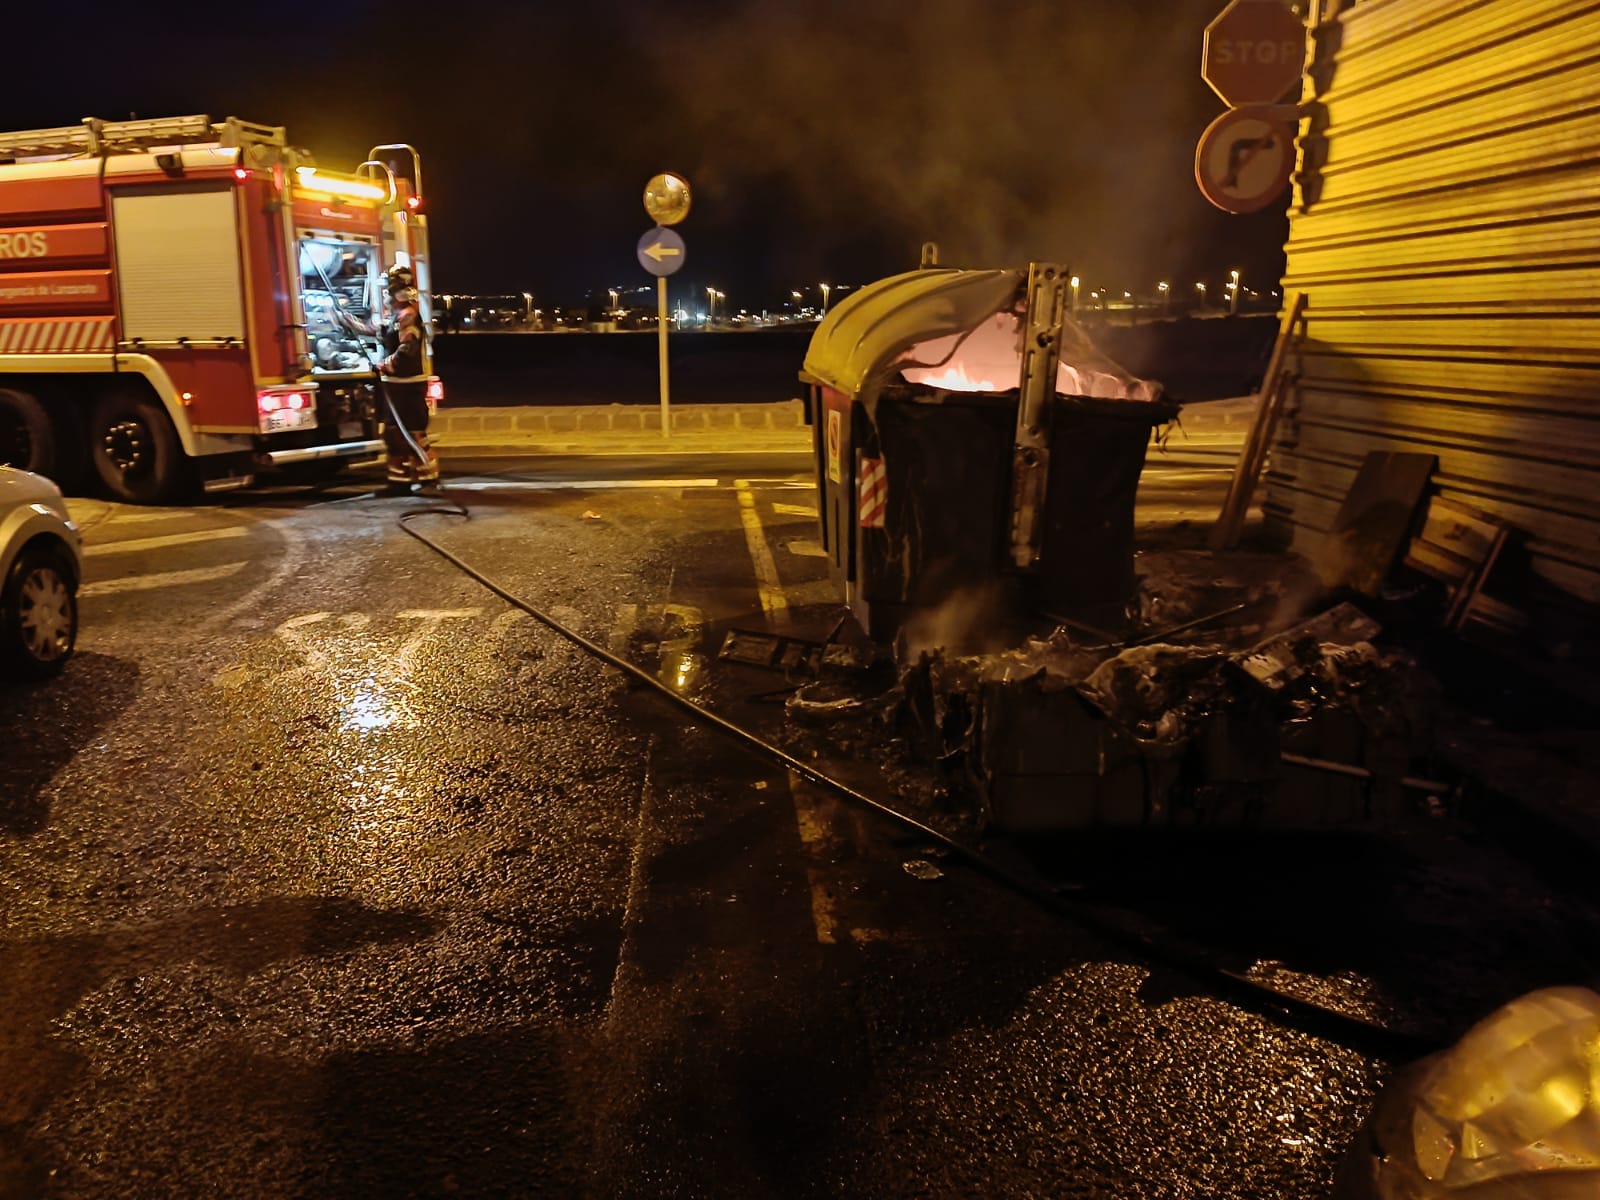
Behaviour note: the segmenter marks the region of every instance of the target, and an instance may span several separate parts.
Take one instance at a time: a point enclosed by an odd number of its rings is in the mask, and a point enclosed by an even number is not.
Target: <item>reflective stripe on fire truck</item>
[[[887,476],[883,458],[861,458],[858,497],[859,523],[862,528],[884,528],[887,504]]]
[[[113,317],[98,318],[43,318],[28,320],[0,320],[0,353],[72,353],[100,351],[109,353],[113,347]]]

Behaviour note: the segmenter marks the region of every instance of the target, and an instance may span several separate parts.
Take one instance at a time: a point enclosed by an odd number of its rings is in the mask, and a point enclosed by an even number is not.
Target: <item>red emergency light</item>
[[[258,393],[258,410],[262,413],[269,413],[284,409],[298,411],[311,407],[312,402],[310,396],[303,392],[286,392],[263,391]]]

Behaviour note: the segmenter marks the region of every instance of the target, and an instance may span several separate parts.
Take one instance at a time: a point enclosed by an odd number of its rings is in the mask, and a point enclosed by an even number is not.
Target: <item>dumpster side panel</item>
[[[822,547],[828,551],[831,577],[849,594],[849,586],[855,577],[854,497],[855,483],[853,468],[855,457],[854,414],[856,405],[852,398],[828,387],[821,387],[814,432],[814,446],[819,498],[819,521]]]
[[[1134,590],[1133,549],[1137,489],[1153,424],[1159,418],[1135,412],[1128,415],[1086,410],[1082,405],[1064,399],[1055,405],[1052,416],[1050,474],[1038,579],[1038,603],[1045,609],[1124,604]]]
[[[883,529],[857,529],[860,551],[857,559],[862,611],[857,616],[872,637],[889,640],[911,613],[934,608],[965,589],[992,585],[1003,576],[1009,509],[1009,472],[1015,417],[1015,397],[946,398],[938,403],[920,403],[904,395],[884,392],[876,409],[876,452],[881,455],[888,479],[887,509]]]

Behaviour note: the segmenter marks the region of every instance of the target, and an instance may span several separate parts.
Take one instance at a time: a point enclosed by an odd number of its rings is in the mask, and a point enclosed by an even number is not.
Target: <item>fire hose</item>
[[[1396,1061],[1414,1059],[1441,1049],[1443,1041],[1396,1029],[1313,1002],[1109,920],[1042,881],[1015,872],[992,857],[856,789],[671,689],[652,675],[579,634],[410,525],[412,521],[431,515],[471,516],[466,507],[452,500],[453,507],[437,506],[413,510],[397,518],[401,528],[468,577],[630,681],[655,693],[697,722],[726,736],[750,752],[864,809],[887,818],[940,847],[950,855],[1048,911],[1201,982],[1213,996],[1286,1027],[1335,1042],[1370,1057]]]

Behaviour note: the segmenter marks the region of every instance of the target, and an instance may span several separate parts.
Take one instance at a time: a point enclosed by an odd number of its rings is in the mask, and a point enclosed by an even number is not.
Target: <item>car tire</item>
[[[115,499],[138,504],[156,504],[174,498],[184,487],[188,474],[188,465],[174,429],[164,410],[156,402],[136,395],[112,394],[97,401],[89,423],[89,454],[102,483]]]
[[[20,554],[0,587],[0,659],[11,672],[26,678],[44,678],[59,672],[74,651],[78,622],[78,611],[72,574],[67,570],[60,555],[45,548],[33,547]]]
[[[48,413],[36,398],[25,392],[0,387],[0,465],[14,467],[54,478],[57,461],[55,432]]]

